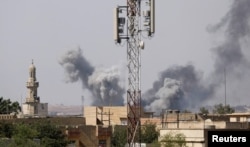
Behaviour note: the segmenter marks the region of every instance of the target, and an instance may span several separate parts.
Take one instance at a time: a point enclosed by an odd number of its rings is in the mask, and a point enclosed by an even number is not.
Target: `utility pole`
[[[226,68],[224,68],[224,81],[225,87],[224,85],[225,89],[225,99],[224,104],[226,108],[227,100],[226,102],[227,97],[226,92],[227,87],[226,86],[227,82],[226,84]]]
[[[140,120],[141,114],[141,49],[144,49],[144,43],[141,38],[144,32],[145,36],[152,37],[155,32],[155,0],[127,0],[127,6],[119,6],[114,9],[114,39],[116,44],[121,44],[124,39],[127,43],[127,56],[128,78],[127,103],[127,145],[130,147],[135,146],[135,143],[141,143],[141,132],[140,134],[141,126]],[[141,19],[142,15],[143,13],[143,26],[141,23]],[[145,8],[145,10],[141,11],[141,8]],[[125,14],[123,13],[125,10]]]
[[[81,113],[83,118],[84,116],[84,111],[83,113],[84,109],[84,96],[81,96]]]

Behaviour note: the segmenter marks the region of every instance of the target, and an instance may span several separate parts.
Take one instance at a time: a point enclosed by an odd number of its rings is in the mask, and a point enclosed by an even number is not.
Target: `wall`
[[[165,130],[160,130],[160,138],[169,133],[178,134],[176,133],[181,133],[185,135],[186,137],[185,139],[187,143],[185,144],[189,147],[203,147],[205,146],[204,131],[203,129],[163,129]]]
[[[97,109],[96,111],[97,108],[96,107],[86,106],[84,108],[84,116],[86,119],[86,125],[96,125],[97,123],[96,119],[97,117]]]
[[[85,106],[84,109],[84,116],[86,119],[86,125],[96,125],[98,124],[97,119],[100,121],[102,121],[103,125],[121,125],[121,119],[123,118],[127,118],[127,107],[125,106],[107,106],[103,107],[89,106]],[[110,123],[109,121],[110,119]]]
[[[0,116],[0,120],[12,119],[16,118],[16,116],[11,114],[1,114]]]
[[[172,129],[177,128],[186,129],[190,128],[191,129],[198,129],[205,128],[205,126],[211,125],[215,125],[215,127],[219,129],[222,128],[226,128],[226,122],[222,121],[217,121],[213,122],[209,121],[181,121],[177,122],[173,122],[165,123],[163,124],[163,128],[167,129],[168,128]]]
[[[34,113],[34,106],[33,105],[24,103],[22,106],[22,110],[24,115],[33,115]]]
[[[22,106],[23,115],[25,116],[29,116],[31,117],[35,116],[46,117],[48,114],[48,103],[29,103],[31,104],[24,103]],[[36,111],[35,109],[36,106]]]
[[[37,105],[38,109],[38,115],[41,116],[47,116],[48,114],[48,103],[40,103]]]

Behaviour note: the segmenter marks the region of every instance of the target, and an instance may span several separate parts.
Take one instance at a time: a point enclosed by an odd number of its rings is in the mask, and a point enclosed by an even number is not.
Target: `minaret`
[[[39,82],[36,81],[36,67],[34,66],[33,59],[32,62],[29,68],[29,76],[28,80],[26,84],[27,89],[27,93],[26,102],[22,104],[23,116],[26,117],[46,117],[48,114],[48,103],[40,103],[40,97],[38,97],[38,92]]]
[[[36,81],[36,67],[34,66],[33,59],[32,62],[29,68],[29,78],[26,84],[27,90],[26,104],[27,103],[39,103],[40,101],[40,99],[37,94],[37,90],[39,86],[39,82]]]

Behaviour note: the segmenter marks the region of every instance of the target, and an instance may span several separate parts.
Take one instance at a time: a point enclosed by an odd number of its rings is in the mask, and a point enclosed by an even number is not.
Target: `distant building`
[[[86,119],[86,125],[109,125],[107,126],[114,125],[127,125],[127,106],[85,106],[84,109],[84,116]],[[145,120],[150,120],[151,116],[152,118],[152,113],[146,112],[141,107],[141,117],[144,118],[143,121],[143,123],[147,121]]]
[[[86,119],[86,125],[123,125],[127,125],[127,107],[125,106],[89,106],[85,106],[84,109],[84,116]]]
[[[27,93],[26,102],[22,104],[22,110],[24,117],[46,117],[48,114],[48,103],[40,103],[40,97],[38,96],[38,92],[39,82],[36,81],[36,68],[33,63],[33,60],[32,63],[29,68],[29,78],[26,84],[27,89]]]
[[[162,114],[162,127],[160,130],[160,138],[164,137],[164,135],[172,133],[172,134],[181,133],[185,136],[186,143],[187,147],[208,147],[208,131],[216,131],[214,130],[221,131],[242,131],[249,130],[250,128],[250,113],[237,113],[221,115],[217,114],[210,114],[206,115],[189,113],[183,113],[179,111],[173,110],[168,110]]]

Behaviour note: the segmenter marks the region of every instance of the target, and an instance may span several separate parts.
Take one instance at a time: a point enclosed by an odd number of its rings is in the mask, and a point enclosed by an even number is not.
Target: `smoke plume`
[[[60,65],[64,68],[66,75],[66,82],[70,82],[71,83],[76,82],[80,80],[82,82],[83,88],[89,90],[92,95],[92,99],[91,100],[93,105],[101,106],[102,105],[123,105],[124,102],[123,97],[125,90],[122,88],[121,83],[120,72],[122,71],[117,67],[112,67],[109,69],[94,68],[85,58],[82,54],[82,52],[80,48],[77,50],[72,50],[68,51],[65,55],[63,55],[59,62]]]
[[[120,84],[121,80],[120,78],[121,76],[121,69],[120,69],[116,67],[112,67],[109,69],[96,69],[94,73],[89,77],[88,84],[89,88],[93,95],[93,97],[99,98],[94,100],[94,104],[99,105],[103,104],[108,105],[113,105],[111,104],[118,105],[123,105],[123,96],[125,92],[124,88],[122,88]]]
[[[249,33],[250,11],[250,0],[234,0],[228,12],[221,20],[218,24],[209,27],[209,31],[213,33],[218,32],[224,32],[224,40],[218,45],[212,48],[212,52],[214,56],[214,69],[210,75],[205,79],[200,71],[197,70],[193,65],[179,66],[173,66],[165,70],[159,74],[159,78],[154,82],[152,87],[142,95],[142,103],[146,110],[153,111],[158,113],[163,109],[178,109],[182,110],[196,108],[201,106],[206,102],[211,99],[217,103],[222,101],[218,99],[224,97],[224,83],[225,78],[224,74],[226,70],[228,88],[227,93],[232,97],[231,102],[236,103],[241,99],[242,103],[250,102],[248,99],[250,96],[248,87],[250,87],[250,78],[248,77],[250,70],[249,57],[250,59],[249,43],[250,37]],[[67,75],[67,82],[75,82],[81,79],[83,87],[89,90],[93,97],[93,105],[108,105],[111,101],[113,105],[122,105],[125,92],[124,88],[121,86],[120,71],[118,68],[102,69],[96,69],[83,57],[80,49],[78,50],[72,50],[66,53],[61,59],[60,63],[64,68]]]
[[[202,82],[202,74],[195,69],[193,65],[188,65],[184,66],[174,66],[167,69],[161,73],[158,80],[153,83],[153,87],[143,94],[143,104],[147,110],[157,112],[159,113],[162,109],[179,109],[183,110],[193,108],[210,97],[213,92],[213,88],[204,86]]]
[[[94,70],[94,69],[86,59],[82,56],[82,52],[80,48],[77,50],[71,50],[69,51],[60,59],[59,64],[64,68],[66,75],[66,82],[75,82],[79,80],[81,80],[84,87],[88,87],[88,80],[89,76],[93,74]]]
[[[154,82],[153,87],[146,92],[143,96],[143,103],[146,109],[148,110],[160,112],[161,109],[190,109],[198,106],[199,107],[212,98],[224,98],[224,89],[225,77],[227,77],[227,83],[229,83],[227,92],[231,97],[231,103],[239,103],[240,98],[242,102],[249,102],[248,98],[250,97],[249,91],[246,87],[250,87],[250,81],[248,76],[250,71],[249,57],[250,53],[248,44],[249,44],[250,31],[249,27],[250,17],[250,0],[234,0],[230,9],[226,15],[221,20],[218,24],[209,27],[209,31],[213,33],[216,32],[224,32],[224,40],[218,45],[211,50],[214,56],[214,70],[208,78],[204,79],[200,73],[191,65],[183,66],[177,66],[167,69],[161,73],[158,80]],[[213,101],[221,102],[222,99],[213,99]]]
[[[230,99],[229,103],[239,104],[240,102],[245,103],[249,103],[249,95],[250,97],[249,91],[246,87],[250,87],[250,82],[249,78],[250,68],[249,60],[250,54],[249,49],[250,25],[249,27],[250,19],[250,0],[234,0],[229,11],[221,20],[218,24],[211,27],[211,32],[219,32],[224,31],[224,41],[212,50],[215,58],[214,71],[212,75],[216,81],[223,82],[223,72],[225,72],[227,79],[227,88],[228,86],[227,94]]]
[[[234,74],[242,74],[243,72],[239,73],[239,69],[244,70],[245,68],[249,68],[249,61],[247,61],[247,57],[244,53],[243,43],[249,36],[250,7],[250,1],[248,0],[235,0],[232,5],[231,8],[227,14],[222,18],[220,23],[211,27],[210,26],[210,31],[215,32],[225,29],[225,40],[218,46],[213,49],[213,50],[215,57],[215,72],[216,74],[220,73],[225,69],[233,73]]]

